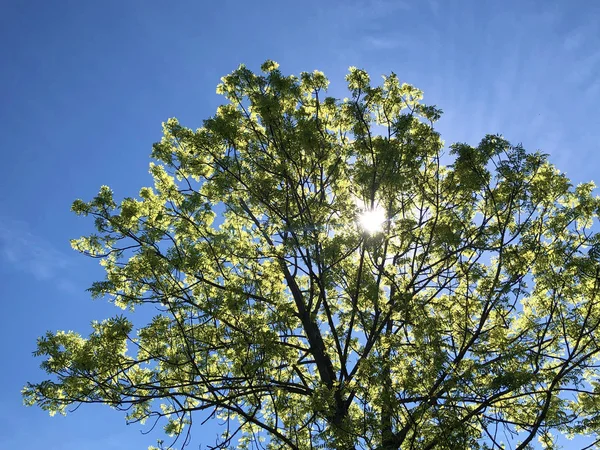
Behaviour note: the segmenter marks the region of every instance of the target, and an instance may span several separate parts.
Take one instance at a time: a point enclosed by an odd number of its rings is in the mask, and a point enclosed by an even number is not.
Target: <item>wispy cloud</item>
[[[563,46],[566,51],[571,51],[579,49],[584,43],[586,38],[586,31],[584,27],[578,27],[570,32],[566,35],[563,41]]]
[[[571,70],[569,81],[573,83],[587,85],[589,81],[595,79],[595,76],[598,72],[600,65],[600,51],[594,51],[585,54],[585,57],[581,54],[576,55],[574,67]]]
[[[24,222],[7,218],[0,218],[0,257],[2,261],[13,269],[30,274],[37,281],[54,283],[57,288],[64,291],[71,292],[75,290],[75,286],[69,277],[73,264],[70,256],[63,252],[58,250],[47,241],[29,231],[29,226]]]
[[[341,2],[334,7],[333,11],[341,20],[336,21],[347,27],[351,28],[355,31],[359,28],[377,26],[381,19],[389,18],[390,16],[399,15],[406,13],[412,9],[410,2],[396,0],[353,0],[345,2]]]
[[[397,0],[369,0],[367,1],[360,1],[350,2],[346,4],[356,14],[357,18],[363,19],[374,19],[389,16],[389,15],[403,11],[411,11],[411,6],[409,2]]]
[[[439,16],[440,8],[440,4],[438,0],[429,0],[428,2],[429,8],[434,16],[437,17]]]
[[[366,36],[364,39],[364,43],[367,50],[369,49],[380,50],[388,50],[402,48],[408,48],[408,45],[402,42],[398,37],[386,36],[379,37],[371,36]]]

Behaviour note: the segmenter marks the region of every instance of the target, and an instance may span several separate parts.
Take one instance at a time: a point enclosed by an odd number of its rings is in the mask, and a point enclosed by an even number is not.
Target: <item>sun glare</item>
[[[379,232],[383,230],[383,225],[386,219],[385,214],[385,210],[382,208],[376,207],[378,208],[363,211],[359,217],[359,222],[362,228],[366,231],[372,234]]]

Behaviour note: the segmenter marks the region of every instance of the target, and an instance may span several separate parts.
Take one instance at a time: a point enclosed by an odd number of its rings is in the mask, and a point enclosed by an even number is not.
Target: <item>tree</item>
[[[98,233],[73,241],[74,248],[101,261],[107,277],[90,288],[93,297],[106,296],[129,313],[95,323],[88,339],[74,332],[48,333],[39,339],[36,353],[51,379],[24,387],[24,400],[55,413],[80,403],[102,403],[127,412],[129,422],[166,418],[165,432],[187,440],[193,416],[220,418],[226,425],[218,449],[229,446],[304,449],[468,449],[531,448],[536,439],[550,449],[557,434],[598,436],[600,430],[599,337],[600,237],[592,229],[600,210],[592,182],[574,187],[544,156],[510,144],[500,136],[487,135],[478,146],[452,144],[448,156],[434,125],[442,111],[421,103],[422,92],[390,75],[374,88],[366,72],[352,67],[347,76],[350,99],[323,98],[329,82],[320,71],[285,77],[274,62],[266,61],[259,75],[242,66],[223,79],[217,90],[229,101],[196,132],[171,119],[165,123],[163,140],[154,145],[150,169],[155,186],[142,188],[138,199],[126,198],[118,204],[107,186],[90,202],[75,201],[72,209],[76,214],[94,217]],[[134,326],[132,311],[149,305],[159,312],[146,326]]]

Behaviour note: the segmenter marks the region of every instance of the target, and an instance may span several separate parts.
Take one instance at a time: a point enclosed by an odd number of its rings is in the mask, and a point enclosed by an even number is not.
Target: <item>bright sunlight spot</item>
[[[362,228],[366,231],[370,233],[374,233],[382,231],[385,220],[385,209],[378,207],[373,209],[364,211],[360,214],[359,218],[359,222]]]

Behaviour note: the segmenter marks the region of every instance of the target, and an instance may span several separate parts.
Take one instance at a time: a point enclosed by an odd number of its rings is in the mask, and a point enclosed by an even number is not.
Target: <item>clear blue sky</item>
[[[0,372],[0,448],[62,450],[146,448],[155,439],[140,434],[140,425],[125,426],[122,414],[103,407],[83,407],[66,418],[51,418],[36,408],[23,408],[19,390],[25,382],[43,377],[32,355],[37,337],[48,329],[72,329],[87,333],[91,319],[102,319],[119,311],[102,301],[91,302],[83,289],[103,274],[95,262],[71,251],[67,240],[89,232],[92,223],[69,213],[71,201],[78,197],[89,199],[103,183],[112,187],[119,196],[135,196],[141,186],[151,183],[147,170],[152,143],[161,137],[161,122],[174,115],[191,128],[199,127],[221,101],[214,89],[220,78],[243,62],[255,70],[266,58],[278,61],[286,73],[320,69],[331,78],[333,95],[343,96],[343,77],[350,64],[367,69],[374,77],[394,70],[402,80],[424,89],[426,101],[446,111],[439,127],[446,142],[465,141],[474,144],[486,133],[501,133],[514,142],[550,153],[552,161],[576,181],[599,180],[600,152],[600,2],[548,0],[530,1],[393,1],[262,0],[252,1],[57,0],[51,1],[3,0],[0,17],[0,147],[3,174],[0,178],[0,297],[3,309],[0,330],[4,367]],[[196,428],[192,448],[214,440],[214,428]]]

